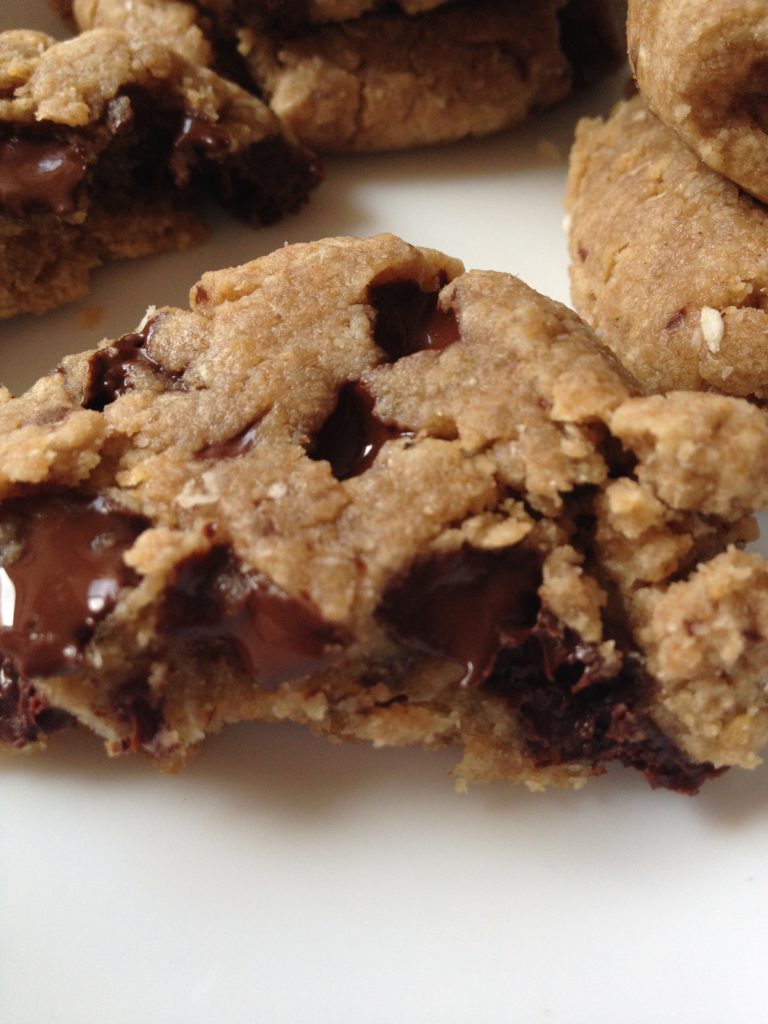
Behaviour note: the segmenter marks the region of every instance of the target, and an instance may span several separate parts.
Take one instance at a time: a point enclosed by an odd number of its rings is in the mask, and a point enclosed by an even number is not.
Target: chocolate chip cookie
[[[384,5],[360,0],[307,3],[183,2],[164,0],[75,0],[74,13],[81,28],[115,24],[143,36],[158,34],[173,41],[189,59],[208,63],[252,86],[303,142],[320,151],[377,151],[449,141],[496,132],[521,122],[533,111],[559,102],[570,90],[574,75],[605,63],[605,56],[616,52],[615,3],[610,0],[574,0],[563,9],[566,0],[465,0],[443,5],[430,0]]]
[[[729,765],[753,766],[768,738],[764,667],[768,644],[768,565],[739,548],[754,535],[753,511],[768,504],[768,420],[760,409],[740,399],[695,392],[645,398],[579,317],[506,274],[464,270],[458,261],[387,236],[296,244],[241,267],[206,274],[192,290],[190,309],[152,308],[136,330],[63,362],[22,396],[0,395],[0,735],[6,749],[30,750],[75,721],[102,737],[110,754],[143,750],[168,767],[178,767],[207,734],[239,719],[292,720],[337,739],[461,748],[458,781],[504,778],[530,785],[579,785],[614,760],[638,769],[654,784],[690,792]]]
[[[768,399],[768,348],[766,326],[768,216],[765,207],[702,162],[674,132],[650,113],[641,96],[619,105],[607,120],[586,120],[579,124],[571,159],[567,192],[572,293],[575,307],[598,332],[648,392],[678,388],[702,388],[761,399]]]
[[[301,205],[321,177],[317,160],[294,141],[263,102],[209,70],[193,65],[159,42],[142,40],[102,28],[61,43],[34,31],[12,31],[0,34],[0,318],[24,312],[40,313],[85,294],[91,270],[105,260],[133,257],[192,244],[202,238],[205,230],[192,208],[194,197],[206,193],[252,224],[270,223]]]
[[[764,83],[768,53],[768,8],[762,0],[705,0],[630,0],[628,26],[629,52],[637,82],[651,109],[681,136],[709,166],[733,180],[763,201],[768,201],[768,102]]]

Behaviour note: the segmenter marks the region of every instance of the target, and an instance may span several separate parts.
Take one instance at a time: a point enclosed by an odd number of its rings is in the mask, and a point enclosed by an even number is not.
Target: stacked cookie
[[[398,0],[307,0],[303,3],[272,0],[256,3],[248,0],[64,0],[80,30],[101,26],[124,29],[145,38],[170,39],[191,61],[212,65],[250,86],[303,143],[321,152],[389,150],[493,133],[521,122],[531,111],[553,105],[568,93],[575,78],[603,64],[616,47],[616,0]]]
[[[768,13],[764,3],[715,0],[631,0],[628,25],[629,53],[641,95],[620,104],[606,121],[584,121],[578,128],[568,183],[573,298],[577,309],[594,326],[648,392],[678,387],[711,389],[764,401],[768,395],[768,260],[768,212],[763,204],[768,198],[768,141],[762,81],[768,57]]]

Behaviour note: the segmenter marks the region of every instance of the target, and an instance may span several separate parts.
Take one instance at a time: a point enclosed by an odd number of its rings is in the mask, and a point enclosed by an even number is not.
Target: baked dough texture
[[[765,207],[699,160],[674,131],[658,121],[639,96],[618,105],[608,119],[584,120],[578,125],[567,187],[572,297],[576,309],[590,323],[648,392],[682,388],[703,388],[765,400],[768,396],[768,214]]]
[[[370,5],[362,17],[359,3],[349,5],[345,20],[316,24],[326,20],[313,5],[291,7],[293,18],[286,22],[284,5],[186,3],[170,0],[75,0],[74,14],[81,29],[101,25],[118,26],[143,36],[158,34],[173,41],[190,60],[213,64],[249,83],[300,139],[319,152],[377,151],[446,142],[497,132],[522,122],[533,111],[553,105],[569,93],[574,76],[603,65],[616,52],[615,4],[607,0],[579,0],[569,6],[570,20],[560,22],[564,0],[464,0],[448,4]]]
[[[32,750],[72,720],[101,736],[112,755],[142,749],[166,767],[178,767],[207,734],[240,719],[293,720],[334,739],[460,748],[457,781],[505,778],[532,786],[577,786],[615,760],[639,769],[655,784],[690,792],[727,765],[754,766],[768,737],[764,668],[768,645],[768,565],[739,547],[756,534],[752,512],[768,505],[768,418],[741,399],[696,392],[645,397],[579,317],[506,274],[463,270],[459,261],[386,235],[367,239],[336,238],[287,247],[245,266],[208,273],[192,288],[190,309],[153,308],[136,331],[68,359],[17,399],[4,392],[0,406],[0,737],[8,750]],[[44,568],[53,558],[63,569],[54,586]]]
[[[130,258],[173,248],[185,248],[202,239],[206,230],[193,209],[194,198],[206,193],[252,224],[270,223],[301,205],[322,177],[316,157],[300,147],[263,102],[210,70],[193,64],[161,43],[102,28],[61,43],[42,33],[19,30],[0,34],[0,318],[24,312],[42,313],[86,293],[90,272],[104,260]]]
[[[629,54],[636,80],[651,109],[681,136],[708,165],[734,181],[763,201],[768,201],[768,107],[765,83],[768,60],[768,7],[763,0],[630,0],[627,26]]]

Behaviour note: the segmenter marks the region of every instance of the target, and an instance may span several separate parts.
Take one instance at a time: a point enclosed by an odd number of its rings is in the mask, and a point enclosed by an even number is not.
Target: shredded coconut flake
[[[703,307],[700,316],[700,323],[703,337],[711,353],[715,354],[719,353],[722,340],[724,335],[725,327],[721,313],[716,309],[709,307]]]
[[[181,507],[186,509],[215,502],[220,495],[212,471],[208,471],[202,474],[203,489],[195,492],[195,480],[189,480],[175,499],[176,503]]]

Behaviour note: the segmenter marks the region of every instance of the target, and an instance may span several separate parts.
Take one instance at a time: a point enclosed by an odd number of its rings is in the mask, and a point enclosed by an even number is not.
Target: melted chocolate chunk
[[[547,615],[541,613],[527,640],[516,648],[503,649],[485,685],[508,701],[517,711],[528,751],[540,767],[586,760],[599,773],[611,759],[642,771],[653,787],[663,787],[690,794],[697,792],[704,781],[723,772],[709,763],[693,763],[660,731],[645,710],[653,691],[653,683],[633,657],[627,657],[618,673],[609,675],[596,647],[582,643],[576,634],[562,628]]]
[[[91,501],[61,496],[8,501],[3,509],[6,520],[17,521],[21,548],[18,558],[0,568],[0,656],[12,660],[22,678],[68,673],[80,663],[83,650],[98,624],[114,607],[122,587],[136,582],[136,577],[123,562],[123,554],[147,524],[143,519],[110,508],[102,498]]]
[[[16,666],[9,659],[4,659],[0,671],[0,743],[20,749],[40,739],[41,734],[47,735],[74,723],[72,719],[67,713],[51,707],[30,682],[19,678]]]
[[[255,441],[261,422],[261,418],[245,428],[237,434],[221,442],[214,442],[202,448],[195,454],[198,459],[225,459],[234,458],[244,454],[251,450]]]
[[[102,156],[94,170],[95,189],[107,205],[122,204],[139,189],[144,194],[156,192],[165,196],[170,188],[191,197],[205,190],[235,215],[254,223],[270,224],[297,208],[322,178],[322,168],[314,156],[278,135],[262,139],[243,149],[231,152],[232,139],[226,129],[201,115],[185,109],[179,97],[170,90],[150,90],[131,85],[121,91],[112,111],[113,137],[108,152]]]
[[[311,8],[310,0],[233,0],[233,7],[241,24],[257,27],[262,26],[266,23],[275,27],[279,27],[285,31],[305,28],[310,20]]]
[[[451,312],[443,312],[437,308],[438,292],[423,292],[416,283],[411,281],[397,281],[388,284],[373,286],[369,289],[369,301],[376,313],[374,340],[392,362],[409,355],[428,349],[442,350],[461,339],[455,315]]]
[[[335,479],[344,480],[358,475],[370,468],[384,443],[390,440],[413,437],[413,433],[389,426],[377,418],[373,412],[375,401],[364,383],[358,381],[345,384],[340,391],[336,407],[312,440],[308,453],[309,457],[317,461],[329,461]]]
[[[23,138],[15,135],[0,142],[0,205],[18,217],[35,208],[45,208],[58,215],[68,214],[76,210],[78,189],[88,171],[88,160],[78,142],[40,137]]]
[[[174,143],[175,148],[179,150],[196,149],[206,150],[215,153],[223,153],[227,151],[231,140],[228,132],[204,116],[191,113],[185,113],[182,118],[181,126]]]
[[[126,749],[135,752],[153,739],[165,724],[162,702],[154,698],[147,681],[143,678],[130,680],[121,686],[114,695],[112,703],[115,711],[129,722],[131,727],[131,738],[123,743]]]
[[[270,136],[238,152],[227,154],[219,159],[202,160],[194,171],[191,184],[203,187],[234,216],[254,224],[270,225],[286,214],[295,211],[305,202],[309,193],[323,180],[324,170],[318,159],[308,152],[290,144],[281,136]]]
[[[154,318],[147,323],[141,332],[124,335],[104,348],[97,350],[88,362],[88,374],[81,404],[83,408],[100,412],[132,386],[131,368],[142,364],[160,378],[167,387],[179,382],[180,375],[165,371],[146,351],[146,346],[150,339],[155,322]]]
[[[465,670],[461,685],[472,686],[480,684],[492,670],[500,648],[522,644],[535,624],[539,605],[537,592],[541,582],[541,561],[538,555],[517,547],[492,552],[465,547],[456,552],[436,557],[414,566],[406,578],[390,586],[385,593],[379,612],[380,618],[407,647],[461,663]]]
[[[292,599],[268,579],[256,573],[243,573],[234,563],[228,549],[216,548],[207,556],[189,559],[180,567],[177,577],[166,598],[162,627],[168,635],[195,641],[223,641],[236,649],[246,669],[258,682],[261,689],[274,689],[282,682],[326,669],[343,654],[342,641],[336,629],[322,619],[311,605]]]

